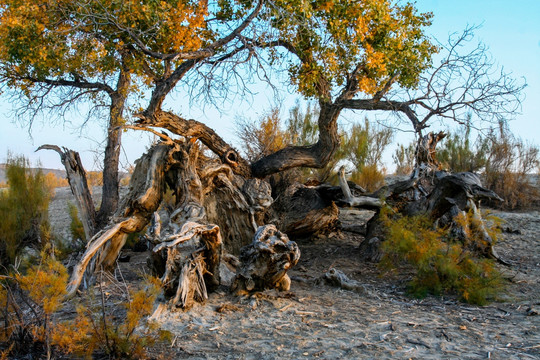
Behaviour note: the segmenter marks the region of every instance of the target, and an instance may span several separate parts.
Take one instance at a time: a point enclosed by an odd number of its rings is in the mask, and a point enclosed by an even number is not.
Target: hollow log
[[[289,290],[291,281],[287,274],[288,270],[298,263],[300,256],[300,251],[296,243],[288,239],[287,235],[281,232],[273,225],[259,226],[252,243],[242,248],[240,256],[240,266],[239,266],[231,287],[232,291],[238,293],[244,291],[260,291],[273,288],[284,291]]]

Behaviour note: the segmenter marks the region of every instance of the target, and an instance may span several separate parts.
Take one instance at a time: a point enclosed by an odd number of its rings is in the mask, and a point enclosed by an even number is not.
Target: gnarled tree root
[[[279,290],[285,291],[290,289],[290,279],[286,273],[290,268],[297,264],[300,257],[300,251],[296,243],[288,239],[287,235],[281,232],[273,225],[266,225],[258,228],[252,243],[242,248],[240,256],[240,264],[230,290],[236,293],[244,291],[260,291],[275,288]]]

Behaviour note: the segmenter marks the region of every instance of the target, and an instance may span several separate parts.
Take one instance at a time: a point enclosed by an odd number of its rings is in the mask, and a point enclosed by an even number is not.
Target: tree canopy
[[[167,128],[199,139],[241,173],[259,177],[297,166],[324,167],[339,146],[337,119],[343,109],[377,110],[404,114],[419,135],[435,117],[461,122],[461,113],[469,110],[481,115],[492,114],[499,120],[518,104],[521,87],[505,74],[494,77],[483,47],[462,56],[457,50],[470,36],[470,29],[446,46],[438,46],[424,33],[433,16],[429,13],[419,13],[413,4],[387,0],[348,1],[344,0],[203,1],[97,0],[52,2],[1,0],[0,53],[2,82],[23,94],[40,107],[51,91],[61,90],[53,99],[58,107],[82,98],[100,99],[104,92],[111,97],[111,111],[122,111],[127,95],[143,88],[151,92],[150,100],[137,112],[139,125]],[[244,77],[256,76],[249,69],[266,71],[287,70],[290,83],[304,97],[317,99],[320,108],[318,123],[319,138],[315,144],[285,148],[250,164],[204,124],[182,118],[179,114],[161,110],[164,100],[189,73],[197,75],[191,86],[225,89],[231,86],[230,78],[217,76],[218,69],[231,73],[244,64],[255,65],[241,70]],[[432,67],[432,56],[442,48],[447,55],[440,65]],[[114,100],[119,97],[121,106],[114,110]],[[109,126],[116,127],[123,122],[116,120]]]

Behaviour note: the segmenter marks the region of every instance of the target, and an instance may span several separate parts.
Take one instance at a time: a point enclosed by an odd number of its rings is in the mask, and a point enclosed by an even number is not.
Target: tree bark
[[[110,216],[117,210],[119,202],[119,161],[121,149],[121,142],[122,130],[120,126],[123,122],[123,115],[128,89],[131,83],[131,79],[128,71],[123,68],[119,74],[116,90],[110,97],[111,101],[109,116],[109,123],[107,133],[107,143],[104,155],[103,180],[102,195],[101,205],[96,218],[98,229],[106,225]]]
[[[75,197],[75,201],[84,230],[87,242],[94,236],[96,230],[96,213],[90,190],[87,181],[86,173],[83,166],[79,155],[77,152],[64,148],[63,150],[59,147],[55,145],[42,145],[35,151],[43,150],[43,149],[56,151],[60,155],[61,161],[64,166],[70,186],[72,192]]]

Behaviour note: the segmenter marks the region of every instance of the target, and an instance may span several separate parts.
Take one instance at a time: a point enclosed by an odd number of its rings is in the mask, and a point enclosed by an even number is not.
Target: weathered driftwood
[[[240,264],[231,288],[233,292],[252,291],[260,291],[275,288],[279,290],[289,290],[291,281],[286,272],[297,263],[300,257],[300,251],[297,245],[294,241],[290,241],[286,235],[278,230],[274,225],[259,226],[252,243],[242,248],[240,256]]]
[[[164,177],[169,165],[168,160],[177,147],[170,144],[158,144],[152,148],[137,161],[135,169],[131,179],[129,192],[122,205],[108,226],[97,234],[88,242],[86,250],[79,262],[75,267],[68,285],[68,295],[72,297],[83,282],[85,287],[93,282],[93,273],[95,269],[111,267],[115,262],[126,240],[127,234],[142,231],[158,208],[164,192]]]
[[[343,165],[338,172],[339,178],[339,182],[343,195],[343,202],[347,205],[351,207],[381,208],[383,202],[378,198],[366,196],[353,196],[350,189],[349,185],[345,177],[345,169]]]
[[[187,309],[192,307],[196,301],[201,302],[206,301],[208,291],[211,291],[220,284],[219,271],[222,243],[219,227],[212,225],[204,225],[194,222],[186,222],[178,233],[169,236],[154,246],[151,264],[155,273],[161,276],[161,280],[166,295],[173,296],[171,304]]]
[[[365,288],[358,281],[348,278],[340,269],[331,268],[323,275],[322,279],[330,285],[344,289],[361,293],[365,293]]]

